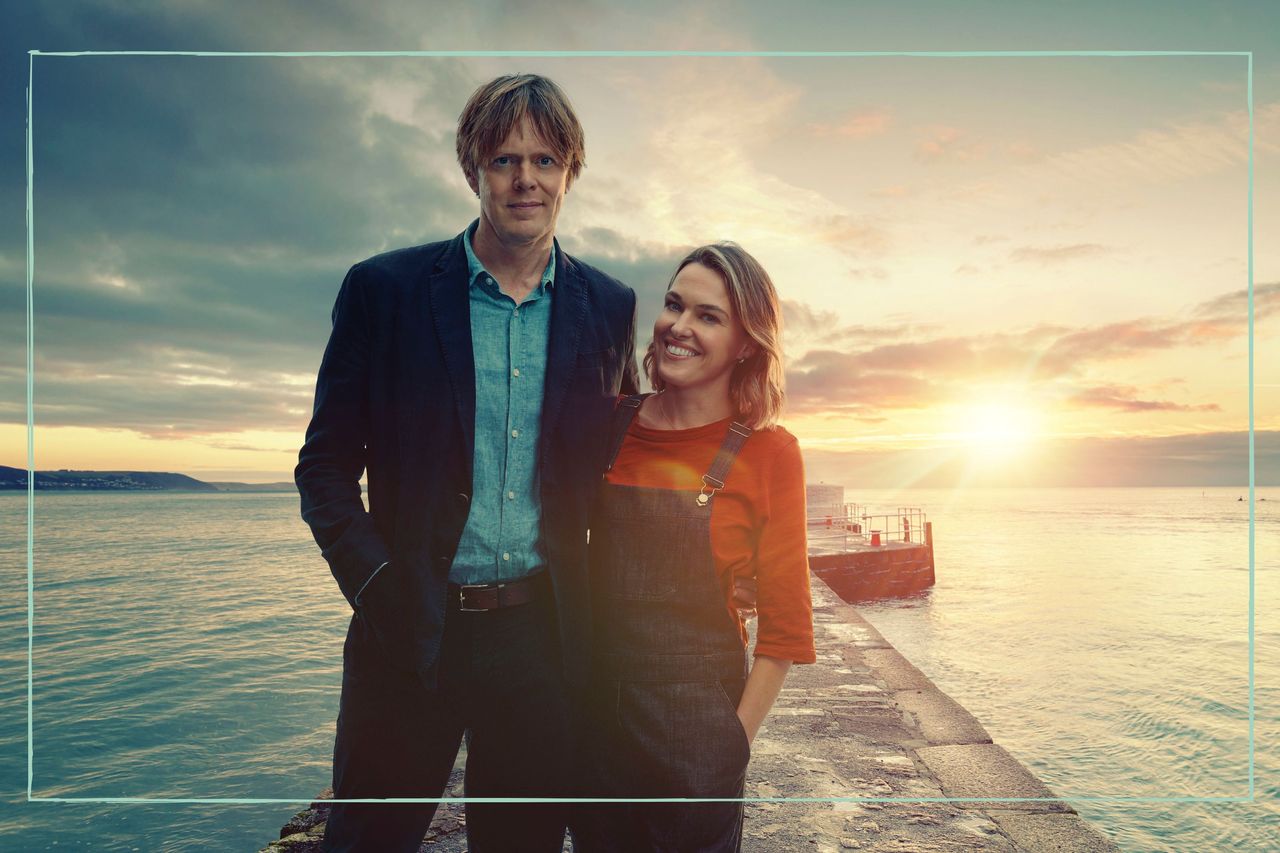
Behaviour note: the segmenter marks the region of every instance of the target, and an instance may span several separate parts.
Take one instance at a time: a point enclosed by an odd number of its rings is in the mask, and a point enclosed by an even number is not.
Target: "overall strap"
[[[605,472],[611,470],[624,441],[630,426],[637,414],[645,398],[652,394],[635,394],[620,400],[615,410],[612,423],[609,450]]]
[[[703,487],[696,500],[699,506],[706,506],[714,494],[725,487],[725,480],[741,449],[753,432],[751,428],[734,420],[730,425],[729,430],[708,472],[702,476]]]

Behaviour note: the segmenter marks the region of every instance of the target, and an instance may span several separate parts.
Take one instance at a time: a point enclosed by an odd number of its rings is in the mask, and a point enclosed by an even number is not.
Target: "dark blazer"
[[[468,514],[471,491],[475,411],[475,377],[469,315],[468,267],[461,233],[452,240],[389,252],[356,264],[346,275],[333,310],[333,328],[318,375],[313,415],[295,472],[303,514],[343,594],[370,626],[393,667],[418,673],[432,686],[445,615],[447,575]],[[589,510],[602,471],[609,422],[617,395],[637,389],[634,349],[635,294],[628,286],[566,254],[557,244],[538,466],[542,501],[542,524],[569,680],[579,684],[586,674],[590,621],[586,542]],[[367,471],[368,512],[362,500],[359,479]],[[356,595],[377,568],[390,561],[371,581],[356,606]]]

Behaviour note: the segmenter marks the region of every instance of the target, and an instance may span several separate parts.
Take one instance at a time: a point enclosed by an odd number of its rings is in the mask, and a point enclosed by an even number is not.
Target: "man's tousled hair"
[[[498,148],[521,120],[527,117],[540,138],[550,146],[566,167],[569,182],[575,181],[585,164],[585,147],[583,130],[565,93],[551,79],[535,74],[513,74],[499,77],[481,86],[472,94],[459,117],[456,139],[457,159],[468,179],[476,178],[481,162]]]

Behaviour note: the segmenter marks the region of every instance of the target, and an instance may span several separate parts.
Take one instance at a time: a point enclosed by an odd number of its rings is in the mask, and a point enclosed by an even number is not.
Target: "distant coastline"
[[[202,481],[183,474],[163,472],[115,471],[92,471],[61,469],[53,471],[35,471],[35,491],[172,491],[195,492],[289,492],[297,490],[293,482],[258,483],[218,482]],[[28,490],[27,470],[0,465],[0,491]]]
[[[182,474],[167,472],[127,471],[103,471],[60,469],[36,472],[35,490],[45,492],[118,492],[122,491],[232,493],[296,493],[297,487],[293,481],[250,483],[223,481],[204,481]],[[1112,484],[1093,485],[1052,485],[1029,487],[1021,483],[1005,487],[1016,489],[1039,488],[1155,488],[1239,489],[1242,501],[1248,489],[1248,484]],[[27,469],[0,465],[0,493],[27,490]],[[1255,490],[1273,489],[1277,486],[1269,481],[1255,484]],[[1274,494],[1270,498],[1257,494],[1256,501],[1276,501]],[[360,485],[363,493],[367,487],[362,478]],[[840,482],[831,478],[815,482]],[[885,487],[869,486],[872,491]],[[978,488],[1003,488],[987,485]],[[924,489],[938,488],[934,486],[920,486]]]

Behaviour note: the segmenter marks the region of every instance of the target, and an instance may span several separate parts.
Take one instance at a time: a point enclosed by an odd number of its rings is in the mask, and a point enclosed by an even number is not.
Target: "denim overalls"
[[[736,713],[747,675],[744,644],[714,566],[709,532],[715,497],[752,429],[733,422],[708,474],[682,491],[602,483],[591,531],[591,580],[595,626],[595,685],[594,796],[638,798],[741,798],[751,747]],[[741,801],[722,803],[633,803],[598,807],[586,825],[594,830],[578,840],[583,850],[737,851],[740,847],[743,811]],[[608,463],[611,467],[644,397],[638,395],[619,402]]]

